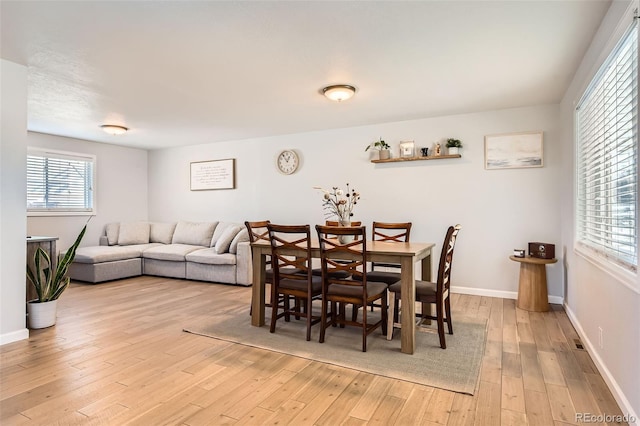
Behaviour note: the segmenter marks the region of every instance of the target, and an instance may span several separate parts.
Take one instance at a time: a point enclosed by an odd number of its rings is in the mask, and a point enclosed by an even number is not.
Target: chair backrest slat
[[[254,222],[245,221],[245,226],[247,229],[249,234],[250,242],[254,242],[262,240],[268,242],[269,240],[267,225],[271,222],[268,220],[263,221],[252,221]]]
[[[410,234],[412,223],[410,222],[397,223],[377,222],[373,221],[372,239],[376,241],[410,242]]]
[[[364,266],[366,263],[366,227],[362,226],[340,227],[342,226],[326,226],[316,225],[319,240],[322,266],[323,279],[324,285],[335,284],[363,287],[363,297],[366,297],[366,272]],[[337,278],[335,273],[339,271],[346,271],[351,275],[355,275],[362,278],[357,280]],[[340,243],[335,236],[353,236],[353,241],[346,243]]]
[[[326,220],[325,223],[326,226],[334,227],[343,226],[337,221]],[[358,227],[362,225],[361,221],[354,221],[350,223],[350,226],[354,227]],[[335,238],[337,236],[333,235],[332,234],[331,238]]]
[[[263,221],[245,221],[244,224],[248,231],[250,242],[253,243],[257,241],[264,241],[269,242],[269,238],[268,231],[267,227],[270,222],[268,219]],[[270,256],[265,256],[265,264],[268,268],[271,264],[271,260]]]
[[[397,223],[379,222],[374,221],[372,228],[372,239],[375,241],[402,242],[410,242],[410,234],[412,223],[408,222]],[[381,267],[400,268],[400,264],[388,263],[372,262],[372,270],[374,270],[376,266]]]
[[[295,280],[306,281],[311,280],[312,271],[311,266],[312,257],[311,252],[310,225],[279,225],[268,223],[267,226],[269,239],[272,251],[271,258],[276,283],[283,278]],[[297,255],[292,257],[291,253],[294,250],[304,250],[305,254],[304,256]],[[287,273],[285,268],[295,268],[298,270],[293,273]]]
[[[450,278],[453,259],[453,255],[457,236],[462,226],[458,224],[454,226],[450,226],[447,231],[442,247],[439,265],[437,283],[437,292],[441,293],[444,291],[449,289],[450,285]]]

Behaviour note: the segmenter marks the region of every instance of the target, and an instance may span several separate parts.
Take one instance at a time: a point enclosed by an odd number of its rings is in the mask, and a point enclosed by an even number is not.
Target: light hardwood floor
[[[452,301],[454,328],[456,315],[470,315],[489,319],[488,335],[479,388],[473,397],[181,332],[183,327],[202,315],[213,318],[224,311],[249,310],[250,288],[149,277],[142,277],[97,285],[73,284],[60,300],[57,326],[32,332],[29,340],[0,346],[1,375],[0,418],[1,425],[33,424],[160,425],[242,424],[345,425],[373,424],[398,425],[555,425],[576,424],[576,413],[622,414],[587,352],[576,348],[574,341],[578,337],[561,306],[554,305],[549,313],[532,313],[517,309],[513,300],[454,294]]]

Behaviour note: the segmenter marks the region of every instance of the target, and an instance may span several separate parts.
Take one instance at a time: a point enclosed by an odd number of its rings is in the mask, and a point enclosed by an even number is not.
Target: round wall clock
[[[297,154],[292,150],[283,150],[278,156],[277,161],[277,165],[278,169],[281,173],[289,175],[295,172],[299,166],[299,159]]]

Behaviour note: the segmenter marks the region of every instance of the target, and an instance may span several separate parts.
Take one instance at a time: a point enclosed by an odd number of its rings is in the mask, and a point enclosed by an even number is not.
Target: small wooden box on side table
[[[549,310],[546,271],[546,264],[552,264],[557,262],[557,259],[546,259],[530,257],[529,256],[522,258],[514,256],[509,257],[512,261],[520,262],[520,268],[519,287],[517,303],[518,308],[529,311],[544,312]]]

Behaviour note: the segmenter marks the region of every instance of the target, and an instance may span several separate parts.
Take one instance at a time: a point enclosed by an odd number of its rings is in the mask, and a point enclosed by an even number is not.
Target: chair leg
[[[276,332],[275,331],[277,316],[278,308],[279,304],[277,303],[272,303],[272,312],[271,319],[270,332],[272,333]]]
[[[400,294],[396,294],[395,301],[395,311],[393,320],[397,323],[399,322],[400,302]]]
[[[453,334],[452,320],[451,316],[450,297],[445,298],[445,310],[448,329],[449,334]]]
[[[443,321],[444,311],[443,313],[444,308],[443,303],[436,303],[437,328],[440,342],[441,349],[446,349],[445,335],[444,326],[444,319]]]
[[[290,306],[290,296],[285,294],[284,299],[285,321],[288,322],[290,321],[290,315],[289,313],[291,309]],[[272,300],[274,300],[273,297]]]
[[[337,303],[334,301],[332,301],[331,304],[331,323],[332,327],[336,327],[337,323],[336,324],[337,308]]]
[[[394,324],[394,317],[397,316],[396,308],[395,303],[396,295],[394,292],[390,292],[389,297],[389,302],[388,304],[389,308],[387,322],[387,331],[386,329],[387,340],[392,340],[393,336]]]
[[[388,306],[387,302],[388,295],[388,291],[385,290],[382,296],[381,303],[382,301],[381,311],[382,309],[382,334],[387,336],[388,332],[388,326],[387,322],[388,312]]]
[[[327,300],[323,297],[322,301],[321,320],[321,327],[319,339],[319,343],[324,343],[325,338],[325,334],[327,323],[327,310],[328,304]]]
[[[301,299],[297,298],[295,298],[294,301],[294,311],[298,313],[301,311]],[[302,311],[304,312],[306,309],[306,303],[302,305]],[[295,319],[298,320],[300,320],[301,316],[299,315],[295,315]]]
[[[308,297],[305,302],[306,302],[305,307],[307,332],[306,339],[308,341],[310,341],[311,333],[312,310],[312,298]]]
[[[345,323],[346,317],[346,308],[344,303],[340,302],[339,305],[339,312],[340,324],[340,328],[344,328],[345,326],[344,321]]]
[[[366,305],[367,304],[363,305],[363,310],[362,331],[362,340],[363,338],[362,345],[362,352],[366,352],[367,336],[367,312]]]
[[[358,313],[360,306],[355,304],[353,304],[352,311],[352,321],[355,322],[356,322],[358,317]]]

